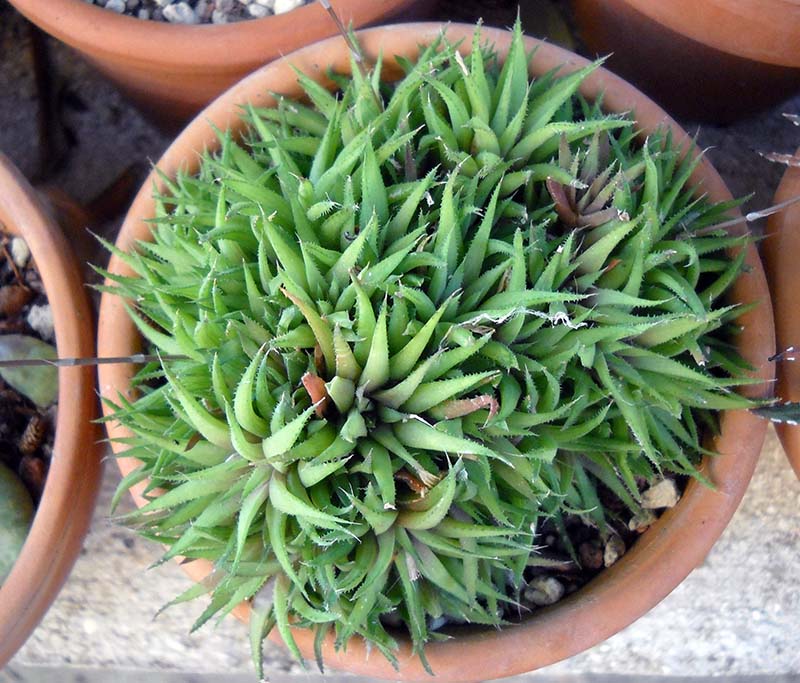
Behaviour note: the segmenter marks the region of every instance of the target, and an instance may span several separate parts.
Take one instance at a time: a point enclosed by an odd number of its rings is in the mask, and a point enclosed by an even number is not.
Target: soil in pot
[[[54,367],[0,368],[0,491],[0,575],[0,584],[10,571],[21,549],[44,487],[52,451],[56,418],[57,372]],[[53,331],[48,302],[39,276],[24,240],[18,237],[10,238],[0,232],[0,358],[55,358],[56,352],[52,345]]]

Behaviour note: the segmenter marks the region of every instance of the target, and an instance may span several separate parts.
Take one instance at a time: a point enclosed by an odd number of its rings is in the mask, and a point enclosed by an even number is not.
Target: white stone
[[[565,589],[562,583],[553,577],[535,577],[528,585],[525,591],[524,596],[528,601],[537,606],[546,606],[554,604],[564,596]]]
[[[652,486],[642,494],[642,506],[647,509],[657,509],[674,507],[681,498],[674,480],[670,479],[663,479]]]
[[[163,8],[171,4],[172,0],[154,0],[155,4],[162,8]]]
[[[142,20],[149,20],[151,17],[150,11],[147,9],[143,8],[138,10],[137,17]]]
[[[163,10],[164,16],[170,23],[193,24],[197,23],[197,16],[193,8],[186,2],[180,2],[173,5],[166,6]]]
[[[27,316],[27,322],[44,340],[51,341],[54,339],[54,327],[52,311],[49,304],[43,305],[35,305],[31,307]]]
[[[631,518],[628,524],[628,528],[633,531],[643,531],[653,524],[657,519],[656,514],[649,509],[643,509]]]
[[[275,0],[254,0],[255,4],[261,5],[270,9],[270,10],[274,10],[275,4]]]
[[[201,21],[208,16],[209,12],[209,4],[208,0],[198,0],[195,6],[195,13],[197,17]]]
[[[25,240],[19,237],[14,237],[10,243],[10,250],[13,261],[18,268],[23,268],[27,264],[31,254],[30,250]]]
[[[607,541],[604,550],[604,555],[603,559],[605,567],[609,567],[616,563],[617,560],[625,554],[626,548],[624,541],[619,535],[613,534]]]
[[[226,12],[221,10],[214,10],[212,13],[211,20],[213,24],[226,24],[228,19]]]
[[[265,6],[258,4],[253,3],[247,6],[247,10],[249,15],[254,18],[263,18],[271,15],[270,9]]]
[[[106,9],[114,11],[121,14],[125,12],[126,8],[125,0],[106,0],[105,7]]]
[[[275,0],[274,6],[273,11],[274,9],[275,14],[281,14],[295,9],[300,6],[304,4],[304,0]]]

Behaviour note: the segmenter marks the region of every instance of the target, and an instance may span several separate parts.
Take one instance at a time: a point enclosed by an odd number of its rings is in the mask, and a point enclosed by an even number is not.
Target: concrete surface
[[[570,660],[515,680],[605,683],[613,673],[635,680],[640,676],[754,676],[774,682],[800,679],[800,490],[772,431],[754,479],[740,509],[704,564],[648,615],[606,642]],[[175,563],[147,570],[159,554],[158,548],[107,521],[108,502],[119,476],[110,462],[92,530],[68,583],[37,630],[0,677],[0,682],[42,683],[46,681],[161,680],[154,672],[176,673],[165,681],[252,680],[245,627],[230,619],[189,636],[188,629],[203,608],[199,603],[172,608],[153,621],[156,610],[189,585]],[[67,124],[75,137],[61,168],[47,178],[83,202],[94,196],[133,160],[156,160],[169,140],[144,121],[117,93],[68,50],[54,44],[53,55]],[[794,151],[800,132],[779,116],[782,111],[800,112],[799,98],[757,118],[726,129],[706,127],[699,132],[700,145],[714,145],[709,154],[735,194],[755,193],[749,209],[768,205],[783,170],[759,157],[757,151]],[[4,1],[0,0],[0,148],[31,177],[41,175],[36,138],[36,100],[27,52],[27,31]],[[279,648],[268,647],[270,679],[310,682],[322,679],[302,672]],[[466,21],[477,17],[476,2],[449,0],[441,15]],[[486,11],[501,23],[507,21],[510,3],[486,0]],[[112,237],[116,222],[102,227]]]

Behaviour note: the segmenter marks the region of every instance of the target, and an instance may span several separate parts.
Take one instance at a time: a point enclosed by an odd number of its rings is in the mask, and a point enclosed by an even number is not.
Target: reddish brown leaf
[[[321,377],[308,372],[303,375],[301,380],[312,401],[315,406],[315,411],[318,417],[323,417],[330,400],[324,381]]]

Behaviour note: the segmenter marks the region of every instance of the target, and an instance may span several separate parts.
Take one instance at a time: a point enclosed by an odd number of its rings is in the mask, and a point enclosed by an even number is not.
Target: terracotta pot
[[[800,276],[797,261],[800,254],[800,204],[793,204],[789,208],[770,217],[767,228],[766,238],[763,243],[763,252],[775,313],[776,338],[778,351],[793,346],[800,352]],[[776,394],[785,401],[800,402],[800,361],[785,361],[778,363],[778,378]],[[776,427],[778,435],[795,472],[800,478],[800,426],[779,423]],[[786,172],[776,192],[775,204],[800,195],[800,168],[790,168]]]
[[[118,85],[149,117],[165,128],[176,131],[214,98],[253,70],[303,46],[336,34],[336,27],[327,13],[317,1],[285,14],[222,25],[183,25],[141,20],[107,10],[80,0],[9,0],[17,9],[40,28],[79,51],[102,72]],[[360,27],[385,20],[410,7],[416,0],[332,0],[331,4],[344,23]]]
[[[579,33],[591,54],[610,55],[608,67],[635,83],[676,116],[724,124],[769,107],[800,90],[800,1],[790,0],[571,0]]]
[[[46,483],[31,529],[21,554],[0,591],[0,669],[28,637],[56,596],[79,552],[90,521],[101,478],[101,457],[98,445],[99,431],[93,423],[97,410],[92,368],[59,368],[58,412],[52,458]],[[94,353],[93,318],[79,268],[67,241],[26,180],[4,156],[0,155],[0,220],[5,230],[26,240],[41,276],[53,312],[57,350],[60,357],[91,357]]]
[[[718,487],[714,491],[691,481],[680,503],[657,522],[619,562],[577,593],[517,625],[502,629],[461,631],[455,639],[429,645],[426,653],[438,681],[474,681],[509,676],[541,667],[580,652],[622,629],[655,605],[700,564],[734,512],[752,474],[766,430],[766,422],[743,410],[722,415],[722,434],[712,445],[721,455],[707,460],[702,467]],[[237,117],[238,105],[248,101],[259,107],[274,105],[270,91],[298,96],[300,91],[290,64],[324,83],[325,67],[346,71],[349,57],[340,39],[320,42],[259,70],[217,100],[183,131],[157,165],[170,176],[180,167],[191,172],[197,169],[197,150],[218,146],[209,121],[221,128],[243,128]],[[754,247],[746,255],[751,271],[739,278],[732,295],[738,301],[760,301],[760,305],[742,317],[741,353],[757,368],[757,376],[768,381],[773,370],[766,360],[774,347],[773,325],[766,280]],[[677,141],[688,141],[688,136],[657,106],[619,78],[599,69],[585,83],[581,92],[590,99],[603,92],[605,106],[612,111],[635,110],[643,135],[662,125],[670,126]],[[374,651],[370,657],[363,641],[353,638],[345,652],[335,652],[330,638],[325,645],[324,657],[329,666],[379,678],[430,681],[405,639],[399,653],[400,673]],[[443,28],[436,24],[406,24],[366,30],[359,35],[368,55],[384,52],[384,66],[397,70],[392,55],[416,58],[420,44],[430,42]],[[104,295],[101,302],[99,348],[102,355],[125,355],[138,349],[141,341],[118,296]],[[147,239],[151,233],[144,220],[155,212],[150,185],[158,179],[152,174],[131,207],[116,244],[128,251],[136,239]],[[528,48],[536,50],[529,69],[533,76],[563,65],[563,74],[587,64],[584,59],[547,43],[528,38]],[[101,366],[100,387],[102,395],[113,399],[120,393],[129,395],[134,366]],[[694,177],[714,201],[731,197],[716,171],[704,159]],[[473,26],[449,25],[446,33],[451,40],[465,39],[461,49],[469,50]],[[503,53],[508,49],[510,33],[484,28],[484,36]],[[196,581],[210,571],[210,564],[192,561],[185,568]],[[298,644],[307,656],[312,654],[312,635],[307,631],[297,631]],[[126,434],[117,423],[106,423],[111,439]],[[111,258],[111,272],[131,274],[118,259]],[[117,460],[125,474],[138,464],[134,459]],[[754,395],[765,394],[768,384],[750,388]],[[140,486],[133,491],[137,503],[142,503]],[[237,616],[246,617],[247,605],[239,607]]]

